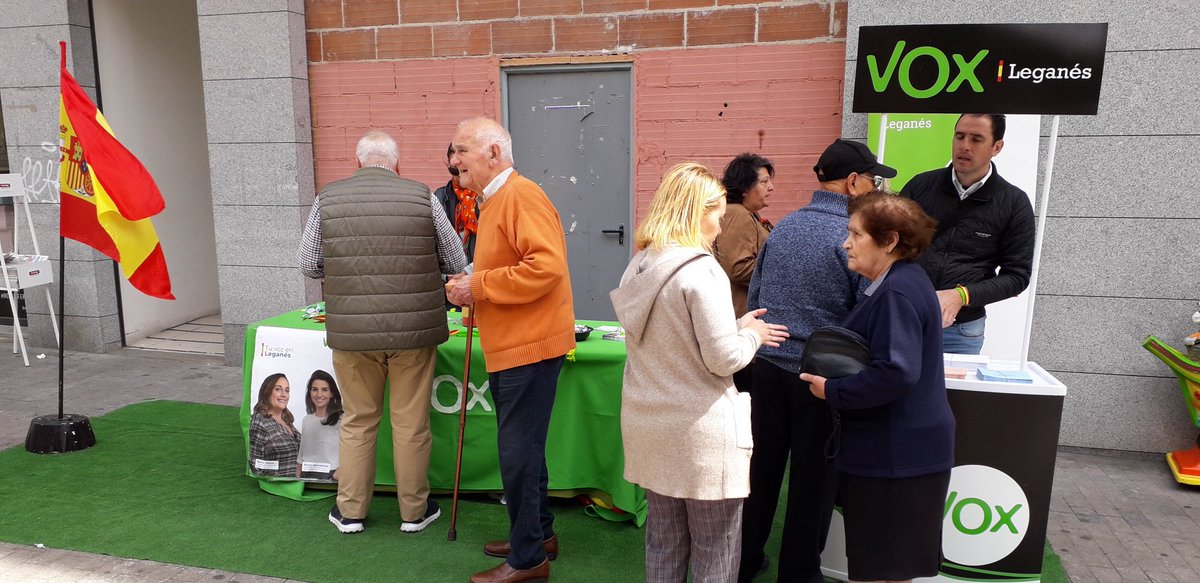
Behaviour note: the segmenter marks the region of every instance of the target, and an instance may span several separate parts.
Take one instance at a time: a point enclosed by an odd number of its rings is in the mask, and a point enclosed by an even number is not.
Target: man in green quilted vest
[[[424,183],[398,176],[398,145],[388,134],[376,130],[365,133],[355,149],[359,167],[352,176],[324,186],[315,200],[301,241],[300,266],[305,276],[322,279],[326,310],[326,332],[345,411],[340,428],[337,502],[327,517],[342,533],[362,532],[375,481],[376,438],[383,408],[385,382],[390,387],[388,407],[391,422],[396,486],[403,532],[420,532],[441,514],[437,503],[429,499],[428,470],[432,439],[428,418],[437,346],[448,338],[441,276],[463,272],[466,258],[452,226]]]

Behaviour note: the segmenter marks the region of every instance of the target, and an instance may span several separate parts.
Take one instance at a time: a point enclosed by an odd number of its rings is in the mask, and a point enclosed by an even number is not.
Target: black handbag
[[[870,362],[870,352],[866,339],[852,330],[836,326],[824,326],[814,330],[807,341],[801,367],[801,372],[832,379],[842,378],[856,374],[866,368]],[[840,448],[841,418],[838,411],[831,408],[832,430],[825,446],[825,457],[831,460],[835,458]]]
[[[802,361],[801,372],[832,379],[842,378],[856,374],[868,366],[870,362],[870,353],[866,339],[854,331],[836,326],[825,326],[816,329],[812,332],[805,345],[805,353]]]

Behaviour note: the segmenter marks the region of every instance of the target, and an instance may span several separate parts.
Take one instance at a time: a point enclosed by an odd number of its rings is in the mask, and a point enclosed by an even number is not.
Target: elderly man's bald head
[[[513,166],[512,145],[511,137],[501,124],[492,119],[480,117],[464,120],[459,125],[451,145],[452,151],[449,163],[458,169],[460,184],[478,193],[483,193],[484,188],[500,173]]]
[[[489,149],[493,144],[500,148],[500,159],[509,164],[514,164],[512,149],[512,139],[509,133],[500,123],[493,119],[484,117],[477,117],[464,120],[458,126],[458,135],[463,135],[474,139],[482,149]]]
[[[356,157],[361,167],[373,166],[381,166],[396,170],[399,156],[398,146],[394,139],[387,133],[379,130],[370,130],[359,141],[356,148]]]

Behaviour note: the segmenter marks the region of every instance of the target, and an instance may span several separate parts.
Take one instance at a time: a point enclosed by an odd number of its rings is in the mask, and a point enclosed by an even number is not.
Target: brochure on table
[[[1019,361],[989,360],[985,368],[997,371],[1022,371],[1032,377],[1033,383],[998,382],[986,381],[977,378],[975,370],[969,367],[967,377],[962,379],[946,378],[947,389],[999,393],[1048,396],[1066,396],[1066,387],[1059,381],[1035,362],[1026,362],[1026,367],[1021,367]],[[948,363],[962,356],[946,354],[945,358]]]

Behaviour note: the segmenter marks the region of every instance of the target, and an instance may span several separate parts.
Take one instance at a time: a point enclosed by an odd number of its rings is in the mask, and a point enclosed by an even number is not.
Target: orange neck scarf
[[[458,180],[454,179],[451,183],[459,204],[454,219],[455,230],[462,236],[464,244],[470,236],[478,231],[478,226],[476,210],[476,201],[477,193],[459,185]]]

